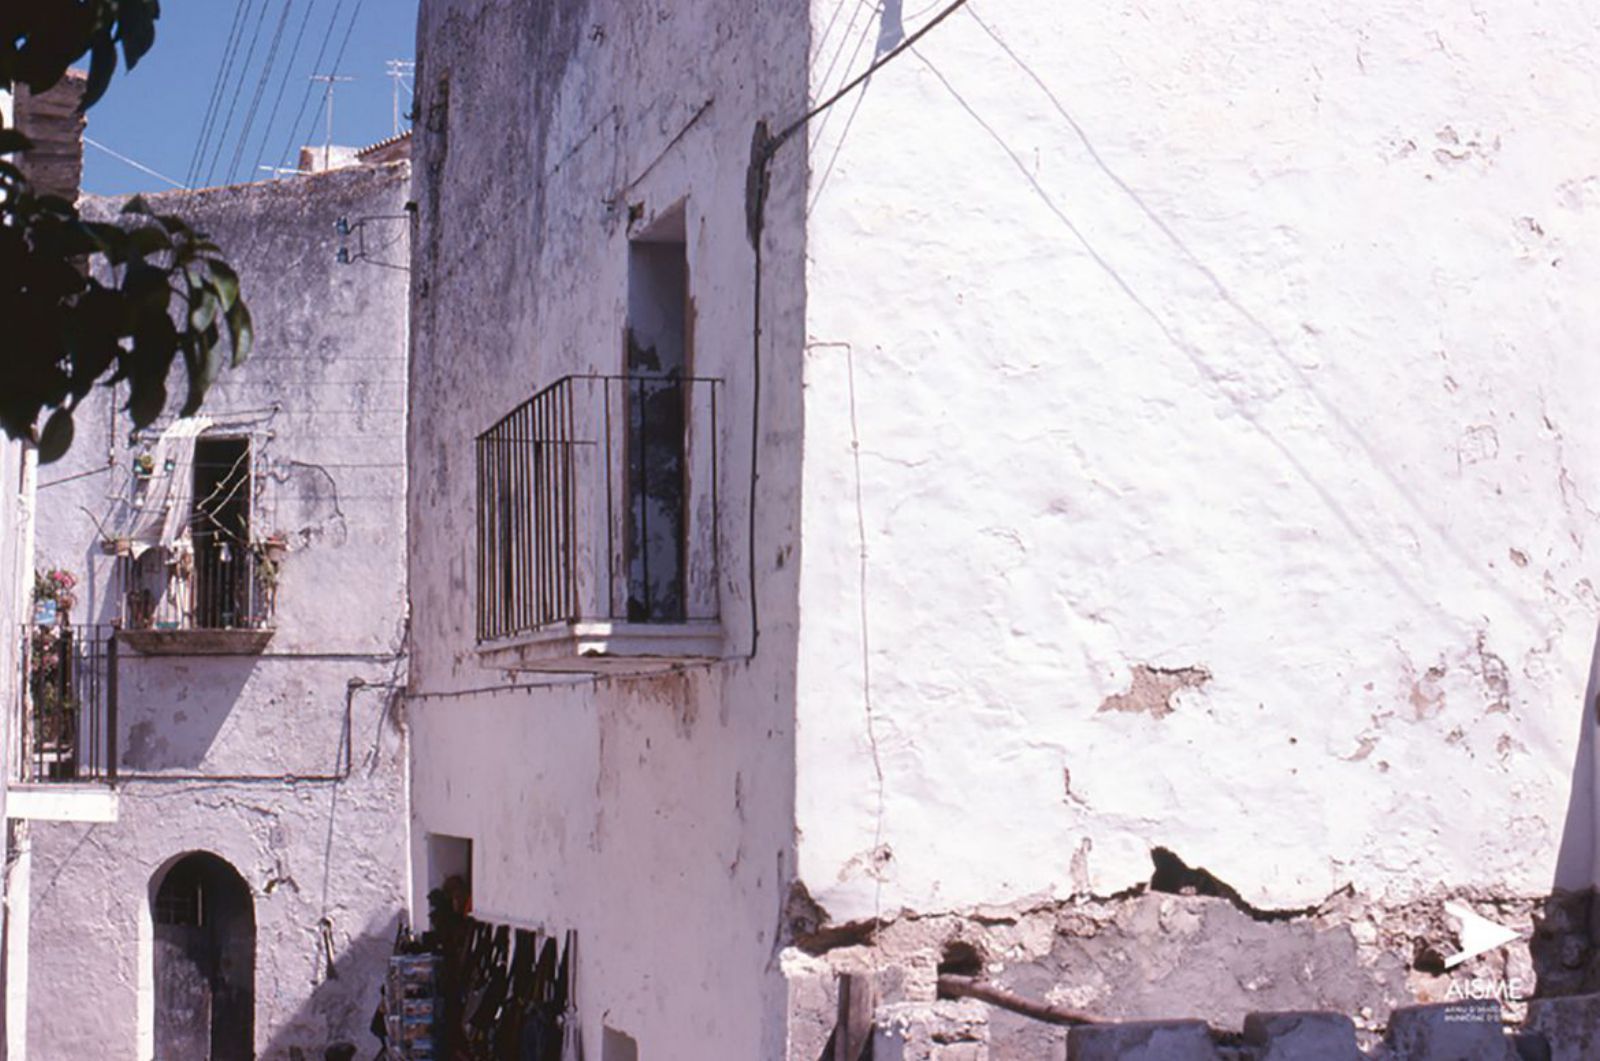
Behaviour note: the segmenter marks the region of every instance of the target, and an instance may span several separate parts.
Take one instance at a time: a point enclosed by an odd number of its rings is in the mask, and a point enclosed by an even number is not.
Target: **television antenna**
[[[348,76],[340,76],[329,74],[310,75],[310,81],[326,83],[326,133],[324,155],[324,170],[331,168],[331,149],[332,143],[334,90],[337,83],[350,82],[355,78]]]
[[[412,86],[407,81],[414,78],[415,60],[389,59],[386,63],[386,75],[393,81],[393,135],[398,136],[400,132],[400,92],[403,87],[409,97],[414,94]]]

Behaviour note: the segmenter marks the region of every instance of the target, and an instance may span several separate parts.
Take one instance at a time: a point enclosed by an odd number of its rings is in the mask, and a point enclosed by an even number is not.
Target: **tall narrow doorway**
[[[155,1061],[250,1061],[253,1053],[255,920],[249,886],[229,863],[211,853],[195,852],[182,857],[153,881],[152,909],[154,933]]]

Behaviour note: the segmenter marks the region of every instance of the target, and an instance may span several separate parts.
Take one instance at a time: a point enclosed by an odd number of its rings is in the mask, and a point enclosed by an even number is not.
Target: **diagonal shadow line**
[[[1096,166],[1114,183],[1205,279],[1222,302],[1228,306],[1265,339],[1272,353],[1297,377],[1331,421],[1336,422],[1366,455],[1373,469],[1379,473],[1425,526],[1451,551],[1465,568],[1479,574],[1480,563],[1442,526],[1417,501],[1353,423],[1321,391],[1301,366],[1284,351],[1278,337],[1250,310],[1241,303],[1211,267],[1198,257],[1169,224],[1104,160],[1085,131],[1047,84],[969,5],[964,9],[984,32],[1043,93],[1077,137]],[[1537,629],[1545,626],[1522,601],[1506,592],[1502,587],[1478,575],[1479,580]]]
[[[849,0],[838,0],[831,17],[820,35],[815,35],[812,42],[814,50],[810,57],[810,61],[813,66],[820,60],[841,14]]]
[[[832,79],[838,64],[850,42],[851,37],[862,9],[871,6],[875,13],[876,5],[869,0],[858,0],[843,31],[837,48],[817,84],[825,87]],[[872,31],[872,18],[869,12],[867,24],[846,64],[842,79],[847,79],[863,44]]]
[[[102,854],[107,853],[94,837],[100,823],[90,823],[88,828],[63,857],[59,859],[53,872],[33,901],[41,905],[50,898],[61,876],[72,864],[79,851],[86,845],[94,847]]]
[[[1222,384],[1218,375],[1193,346],[1175,331],[1096,248],[1029,171],[1026,162],[914,46],[912,51],[959,105],[1001,148],[1049,211],[1067,228],[1089,256],[1136,307],[1146,315],[1172,346],[1185,356],[1208,383],[1212,384],[1294,469],[1358,544],[1413,602],[1425,609],[1444,610],[1437,601],[1427,600],[1404,574],[1366,538],[1363,529],[1288,446],[1266,427]]]
[[[839,139],[824,170],[818,180],[807,208],[805,216],[809,217],[819,203],[826,185],[840,157],[853,125],[873,81],[869,78],[862,85]]]
[[[805,212],[808,218],[815,209],[840,157],[872,83],[872,77],[868,76],[862,84],[843,129],[827,164],[818,180]],[[903,0],[884,0],[879,9],[879,31],[874,56],[874,61],[895,48],[905,37],[902,10]],[[812,141],[820,144],[832,115],[831,107],[822,117]],[[856,54],[871,31],[870,22],[857,46]],[[845,70],[847,77],[856,57],[854,52]]]
[[[870,15],[840,76],[840,85],[848,81],[863,47],[876,34]],[[812,143],[821,142],[833,114],[833,108],[829,108],[821,115],[814,132],[810,137]],[[834,65],[842,54],[844,47],[848,45],[848,39],[841,42],[839,53],[818,85],[826,86],[831,79]],[[846,33],[854,26],[854,15]],[[874,4],[874,14],[878,10]],[[881,28],[876,32],[881,36]],[[856,112],[852,111],[852,120]]]

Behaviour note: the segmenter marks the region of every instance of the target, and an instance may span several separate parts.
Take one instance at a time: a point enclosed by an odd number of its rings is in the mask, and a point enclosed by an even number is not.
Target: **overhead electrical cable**
[[[192,188],[198,177],[198,173],[226,84],[231,71],[231,65],[237,50],[237,45],[248,8],[253,5],[253,0],[239,0],[234,11],[234,17],[213,84],[212,90],[196,141],[189,165],[185,172],[185,184]]]
[[[360,15],[364,0],[356,0],[339,46],[331,65],[327,71],[326,92],[329,96],[333,93],[335,84],[333,78],[337,76],[355,24]],[[302,144],[310,142],[313,132],[316,116],[314,112],[301,140]]]
[[[294,0],[285,0],[267,52],[247,114],[236,142],[235,149],[225,176],[227,183],[237,180],[238,165],[243,157],[273,69]],[[254,172],[246,174],[246,181],[254,178]]]
[[[315,89],[315,83],[308,80],[300,105],[290,123],[287,141],[279,159],[279,167],[286,165],[293,154],[304,141],[296,143],[296,132],[301,126],[301,122]],[[331,40],[345,0],[337,0],[311,68],[313,73],[320,72],[328,44]]]
[[[316,0],[310,0],[304,10],[299,28],[286,63],[280,77],[277,91],[267,120],[263,128],[253,173],[259,173],[264,166],[267,155],[267,146],[271,136],[288,82],[294,71],[295,66],[308,25],[316,6]]]
[[[233,123],[239,97],[253,60],[256,47],[259,41],[267,12],[271,5],[270,0],[265,0],[257,17],[243,61],[238,70],[228,108],[221,132],[215,140],[211,161],[207,168],[202,183],[209,185],[221,157],[221,153]]]
[[[85,135],[84,140],[86,144],[99,150],[111,157],[177,188],[184,189],[185,185]]]

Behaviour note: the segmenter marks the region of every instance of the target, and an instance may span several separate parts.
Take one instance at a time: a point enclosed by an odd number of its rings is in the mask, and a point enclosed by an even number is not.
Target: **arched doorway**
[[[253,1056],[255,922],[250,887],[234,868],[218,856],[202,851],[182,856],[152,880],[152,904],[155,1005],[155,1056],[158,1061],[249,1061]]]

